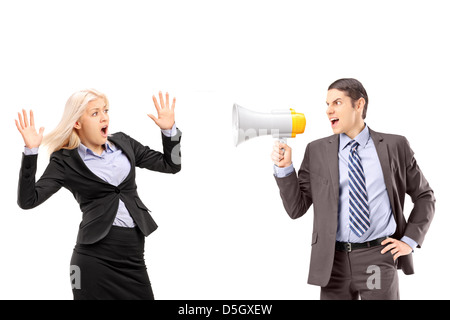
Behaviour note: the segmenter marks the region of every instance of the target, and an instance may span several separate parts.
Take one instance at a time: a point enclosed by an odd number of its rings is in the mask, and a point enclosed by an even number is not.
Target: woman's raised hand
[[[22,120],[22,114],[18,111],[19,122],[16,118],[15,122],[17,127],[23,138],[26,147],[31,148],[39,147],[42,141],[43,137],[44,127],[41,127],[37,133],[34,122],[34,117],[33,112],[34,111],[30,110],[30,123],[28,123],[28,119],[26,111],[22,108],[23,118]]]
[[[148,114],[149,117],[163,130],[172,128],[174,124],[175,119],[174,118],[174,111],[176,99],[174,97],[173,100],[172,105],[173,106],[169,107],[169,95],[170,94],[166,93],[166,100],[164,101],[163,95],[161,91],[159,93],[160,102],[160,106],[155,96],[153,96],[153,101],[158,115],[157,119],[153,114]]]

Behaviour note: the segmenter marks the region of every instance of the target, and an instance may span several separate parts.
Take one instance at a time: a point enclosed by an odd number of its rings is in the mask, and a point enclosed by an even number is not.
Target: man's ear
[[[366,102],[364,98],[359,98],[356,105],[358,110],[359,111],[363,112],[364,108]]]
[[[74,128],[77,129],[81,129],[81,125],[79,121],[77,121],[76,123],[75,121]]]

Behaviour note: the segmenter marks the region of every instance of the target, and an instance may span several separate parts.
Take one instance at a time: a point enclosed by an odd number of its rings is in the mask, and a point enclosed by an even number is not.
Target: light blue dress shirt
[[[338,225],[336,237],[337,241],[344,242],[357,243],[369,241],[386,236],[390,236],[396,231],[396,223],[392,212],[380,162],[374,144],[367,126],[365,127],[355,139],[359,144],[357,151],[361,159],[366,179],[366,187],[368,194],[370,217],[370,228],[360,238],[350,230],[349,223],[349,195],[348,172],[348,164],[350,148],[349,143],[352,140],[345,134],[340,134],[339,139],[339,150],[338,154],[339,162],[339,182],[340,198],[338,212]],[[280,168],[274,165],[274,172],[275,176],[282,178],[294,172],[293,163],[285,168]],[[406,243],[414,250],[417,245],[417,242],[405,236],[400,240]]]
[[[78,147],[78,152],[81,158],[89,169],[96,175],[110,184],[117,186],[127,177],[131,168],[130,162],[124,153],[110,142],[108,140],[105,144],[106,147],[100,156],[82,144]],[[119,204],[117,213],[113,223],[113,225],[124,227],[135,227],[135,224],[125,205],[122,200],[119,199]]]
[[[105,145],[105,149],[100,156],[82,144],[78,148],[78,152],[81,158],[89,169],[96,175],[108,183],[117,186],[127,177],[131,168],[131,165],[126,155],[111,142],[107,141]],[[119,204],[117,213],[113,223],[113,225],[131,228],[137,226],[136,225],[122,200],[119,200]],[[164,135],[168,137],[172,137],[176,135],[177,131],[175,123],[172,128],[167,130],[161,130]],[[25,146],[24,154],[27,155],[38,154],[38,148],[34,148],[30,149]]]

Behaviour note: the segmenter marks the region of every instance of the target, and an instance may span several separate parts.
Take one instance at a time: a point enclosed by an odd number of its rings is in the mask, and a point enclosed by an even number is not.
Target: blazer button
[[[120,193],[120,189],[116,187],[115,189],[115,193],[119,194]]]

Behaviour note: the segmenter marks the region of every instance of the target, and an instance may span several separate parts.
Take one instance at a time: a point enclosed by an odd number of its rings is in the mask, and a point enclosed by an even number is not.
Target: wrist
[[[40,147],[29,148],[26,146],[25,146],[23,151],[25,155],[34,155],[38,154],[39,148]]]
[[[277,167],[282,168],[286,168],[292,165],[292,161],[288,162],[290,163],[284,164],[282,165],[278,164]]]
[[[173,127],[175,123],[175,120],[171,125],[163,128],[164,127],[160,127],[161,130],[171,130]]]

